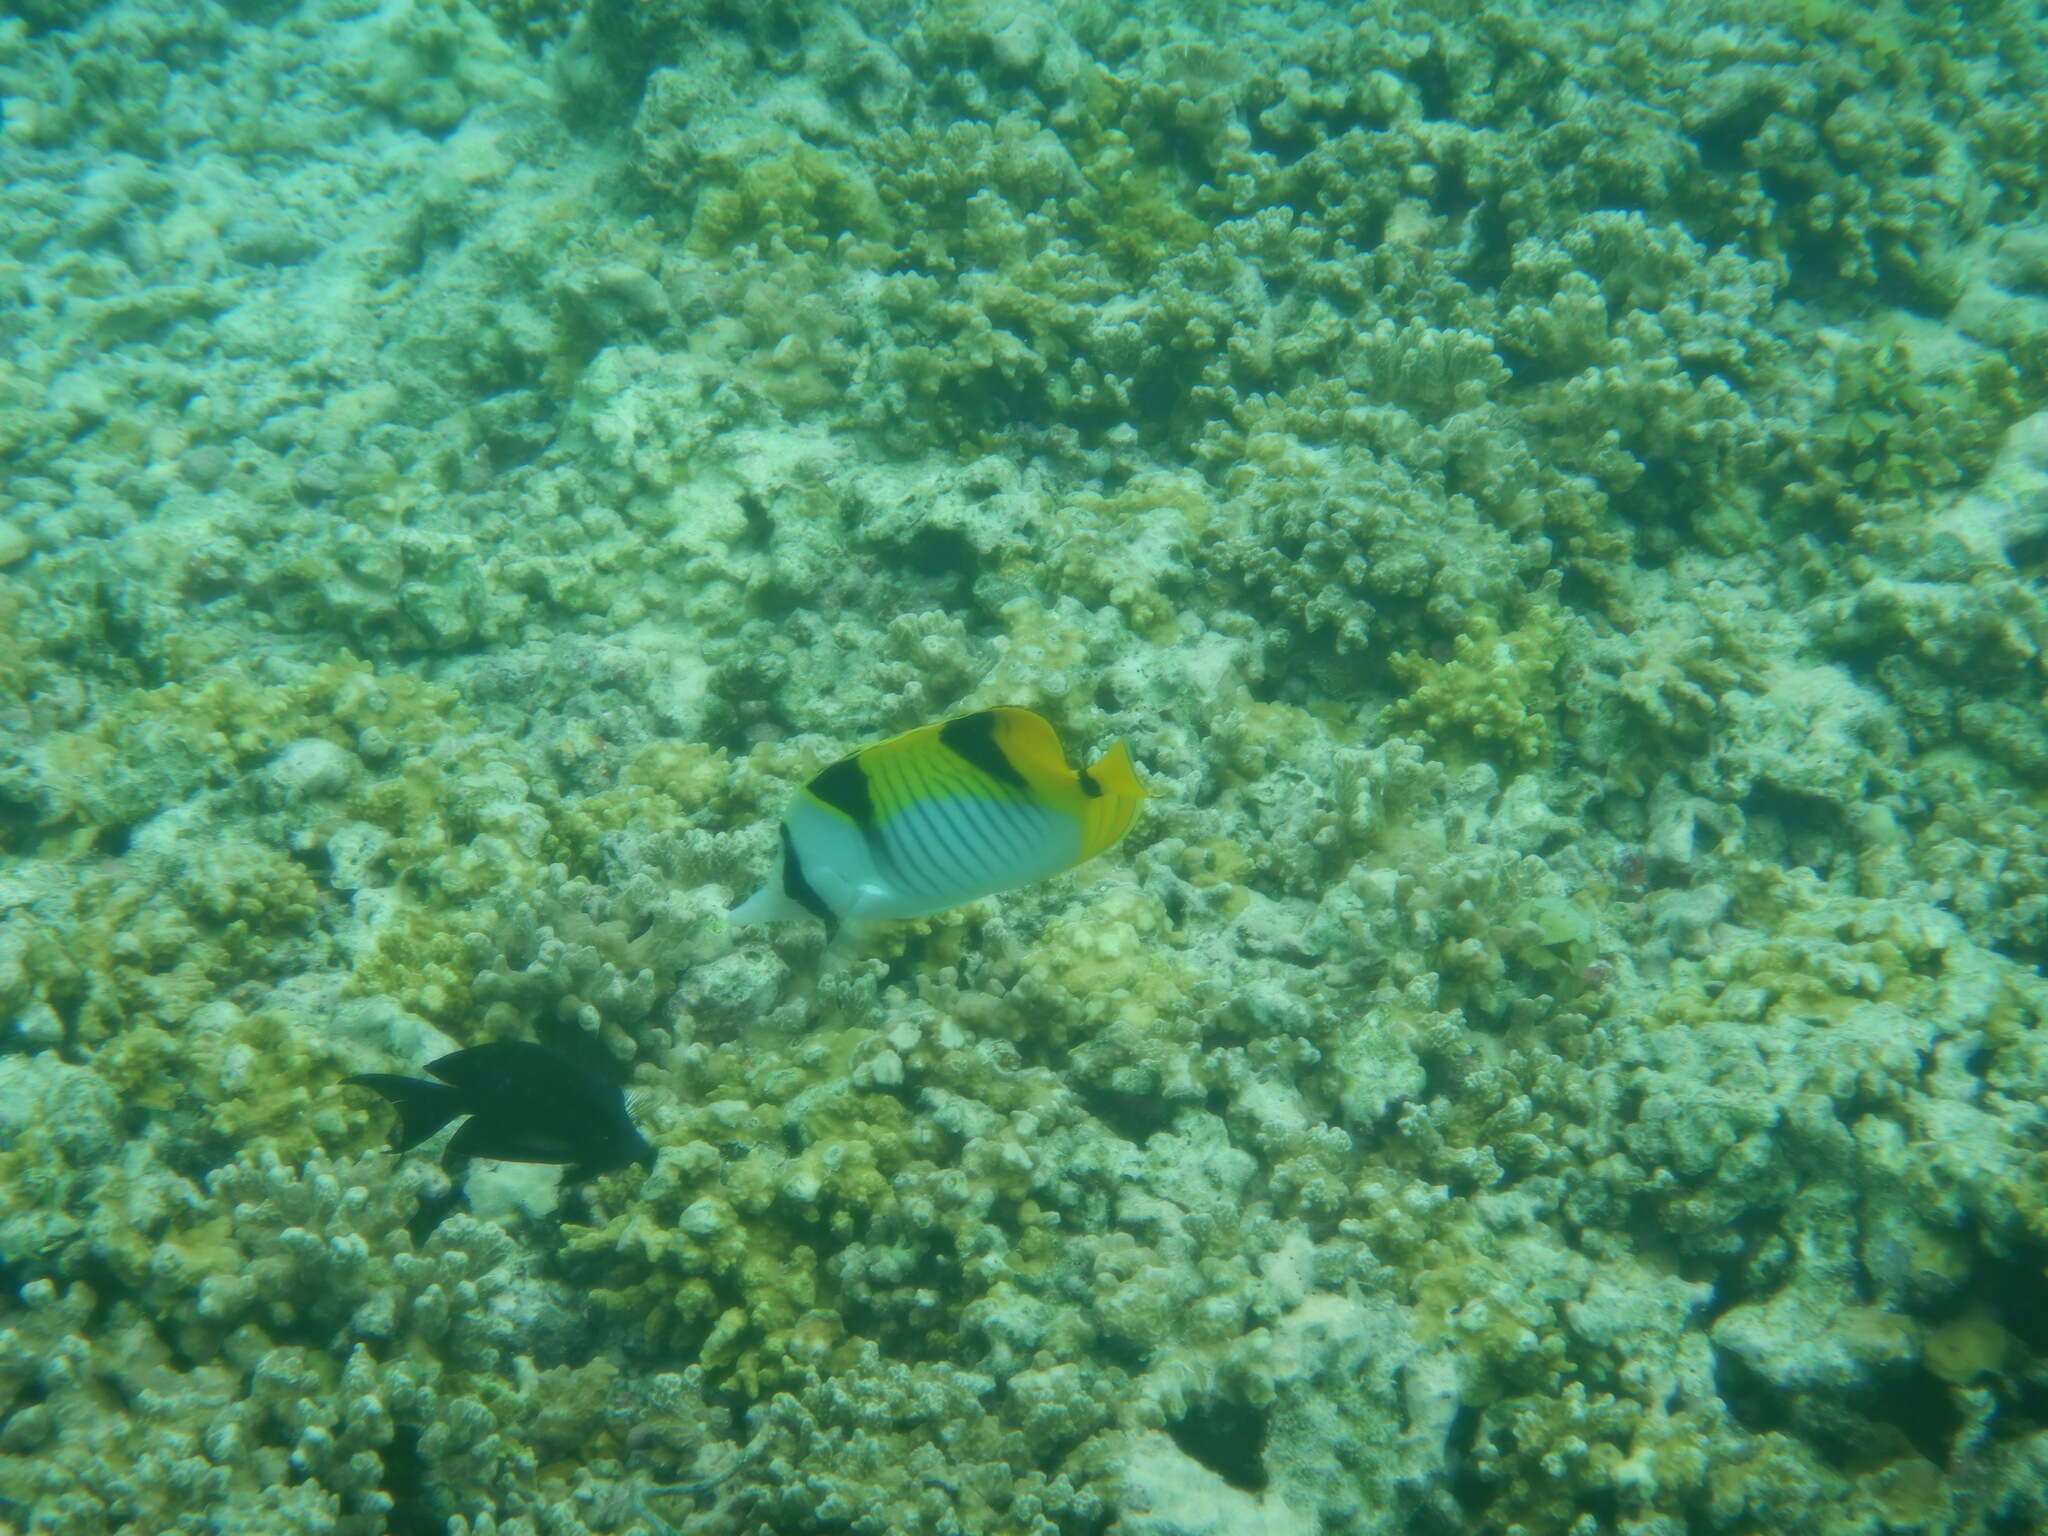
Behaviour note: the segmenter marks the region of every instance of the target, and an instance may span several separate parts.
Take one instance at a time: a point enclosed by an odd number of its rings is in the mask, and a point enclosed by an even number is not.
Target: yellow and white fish
[[[919,728],[844,757],[806,782],[782,820],[780,865],[773,879],[730,913],[738,923],[816,915],[833,935],[843,923],[921,917],[1062,871],[1107,850],[1126,834],[1144,795],[1122,742],[1086,769],[1070,769],[1051,724],[1028,709],[997,707]]]

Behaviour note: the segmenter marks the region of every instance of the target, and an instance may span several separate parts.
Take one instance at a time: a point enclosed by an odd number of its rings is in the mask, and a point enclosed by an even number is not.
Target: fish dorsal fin
[[[908,731],[843,758],[816,773],[805,785],[805,793],[820,805],[866,831],[902,809],[902,802],[926,786],[942,784],[995,798],[1022,796],[1059,804],[1079,792],[1076,773],[1068,767],[1050,722],[1030,710],[999,706]]]
[[[1138,781],[1127,746],[1119,740],[1080,776],[1086,793],[1124,799],[1139,800],[1149,797]]]
[[[436,1077],[472,1095],[501,1092],[508,1082],[521,1084],[556,1082],[570,1063],[557,1053],[534,1042],[511,1039],[491,1041],[450,1053],[427,1064],[426,1070]]]

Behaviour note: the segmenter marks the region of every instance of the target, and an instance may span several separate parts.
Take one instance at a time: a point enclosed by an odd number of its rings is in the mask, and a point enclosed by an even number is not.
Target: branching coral
[[[238,10],[43,1],[0,29],[11,172],[0,192],[0,447],[12,469],[0,547],[0,1519],[67,1536],[171,1529],[513,1532],[1399,1530],[1987,1531],[2041,1523],[2040,1334],[2016,1300],[2042,1257],[2043,608],[2042,43],[2012,8],[1651,12],[939,4],[312,4],[256,27]],[[1079,751],[1128,740],[1149,795],[1133,836],[1084,869],[822,951],[816,924],[734,932],[721,913],[772,866],[776,816],[797,784],[861,742],[994,702],[1040,708]],[[425,1150],[386,1152],[387,1111],[336,1081],[503,1037],[547,1039],[630,1077],[658,1162],[565,1190],[549,1170],[471,1167],[458,1193]]]

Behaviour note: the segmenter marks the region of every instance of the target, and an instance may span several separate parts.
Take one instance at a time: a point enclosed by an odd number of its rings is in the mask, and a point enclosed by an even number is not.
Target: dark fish
[[[443,1162],[476,1157],[523,1162],[568,1164],[565,1180],[571,1182],[636,1163],[652,1168],[656,1151],[632,1123],[621,1088],[549,1047],[523,1041],[498,1041],[439,1057],[424,1068],[441,1082],[381,1073],[352,1075],[343,1082],[372,1088],[390,1101],[400,1114],[393,1150],[405,1151],[430,1137],[459,1115],[470,1116],[447,1146]]]

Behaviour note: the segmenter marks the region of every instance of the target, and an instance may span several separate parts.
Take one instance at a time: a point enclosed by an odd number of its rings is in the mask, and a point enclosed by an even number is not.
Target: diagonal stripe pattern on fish
[[[818,772],[800,791],[782,820],[779,867],[773,880],[731,913],[741,923],[814,914],[834,933],[842,923],[924,916],[1060,872],[1107,850],[1127,833],[1144,794],[1122,742],[1085,769],[1068,768],[1057,735],[1043,717],[1021,708],[995,708],[925,726],[854,753]]]

